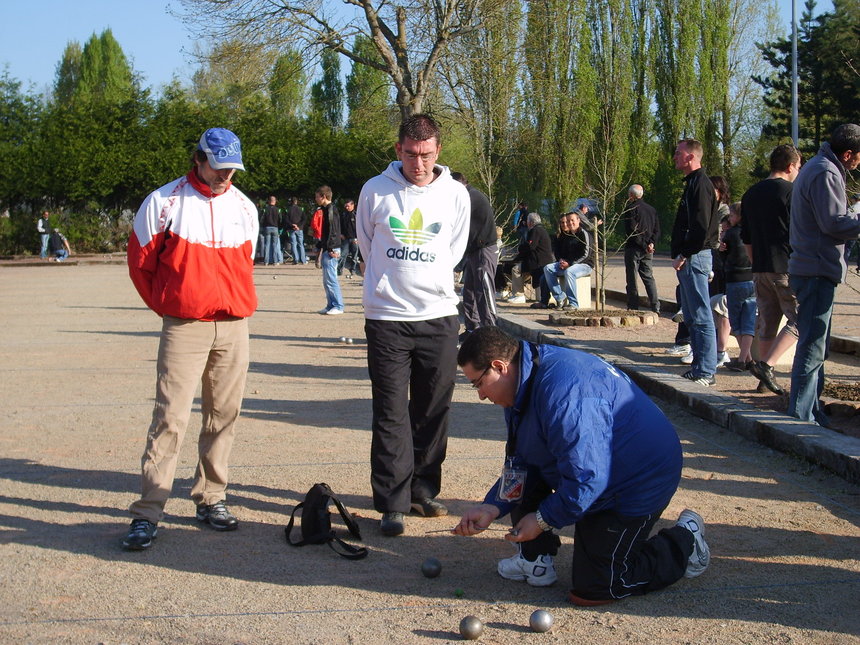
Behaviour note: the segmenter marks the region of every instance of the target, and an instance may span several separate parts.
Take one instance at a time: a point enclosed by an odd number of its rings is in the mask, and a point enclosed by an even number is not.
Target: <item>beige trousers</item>
[[[196,504],[211,504],[224,500],[228,477],[228,461],[233,441],[235,424],[240,412],[249,361],[249,341],[247,318],[214,322],[181,319],[165,316],[159,346],[157,368],[156,400],[145,451],[142,457],[142,497],[130,506],[131,516],[156,523],[162,518],[164,507],[172,489],[179,452],[189,420],[198,383],[202,383],[201,395],[202,425],[198,441],[199,460],[190,496]]]

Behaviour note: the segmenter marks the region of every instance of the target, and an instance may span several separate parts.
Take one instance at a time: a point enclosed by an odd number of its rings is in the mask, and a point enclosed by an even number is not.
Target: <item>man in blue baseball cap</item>
[[[239,521],[226,507],[227,465],[241,405],[249,360],[248,318],[258,307],[253,278],[253,260],[260,225],[253,202],[231,184],[235,171],[244,169],[239,138],[229,130],[215,127],[204,132],[191,159],[193,166],[189,173],[150,193],[137,212],[128,246],[128,262],[131,279],[146,304],[163,319],[157,364],[156,402],[142,460],[142,495],[130,507],[132,523],[122,545],[126,550],[144,550],[152,545],[172,487],[179,451],[188,423],[197,386],[202,382],[202,426],[198,443],[199,459],[190,495],[196,506],[196,519],[219,531],[236,530]]]

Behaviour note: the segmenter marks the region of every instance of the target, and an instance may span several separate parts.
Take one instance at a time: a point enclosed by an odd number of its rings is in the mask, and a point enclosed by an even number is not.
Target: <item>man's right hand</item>
[[[466,511],[462,517],[458,525],[453,529],[453,533],[462,536],[470,536],[478,534],[484,530],[499,516],[500,512],[496,506],[489,504],[481,504]]]

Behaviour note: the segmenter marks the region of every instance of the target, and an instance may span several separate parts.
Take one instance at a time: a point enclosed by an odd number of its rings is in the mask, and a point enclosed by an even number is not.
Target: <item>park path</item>
[[[159,319],[142,305],[121,264],[1,267],[0,403],[4,411],[0,451],[0,642],[137,643],[438,643],[459,641],[456,627],[463,616],[474,613],[487,623],[484,643],[753,643],[858,643],[857,598],[860,587],[860,488],[816,467],[752,443],[673,406],[663,405],[677,427],[686,451],[682,484],[662,523],[668,523],[685,506],[703,513],[713,554],[710,570],[696,580],[683,580],[666,591],[596,609],[573,608],[564,601],[573,531],[565,529],[558,563],[560,582],[544,590],[502,580],[495,573],[495,562],[512,548],[490,532],[470,539],[426,532],[453,526],[454,518],[409,519],[404,537],[381,538],[369,495],[369,394],[358,281],[342,280],[348,313],[335,318],[316,315],[323,302],[320,273],[310,266],[258,267],[255,278],[261,306],[251,323],[252,357],[244,408],[231,464],[229,503],[242,522],[237,532],[221,535],[196,525],[189,496],[200,410],[196,404],[173,492],[155,547],[144,553],[125,553],[118,546],[128,524],[127,508],[138,488],[139,460],[151,412]],[[442,497],[457,514],[484,492],[498,472],[503,452],[502,411],[478,400],[462,376],[458,377]],[[290,510],[316,481],[327,481],[357,515],[371,556],[357,563],[344,560],[325,547],[288,548],[282,532]],[[532,635],[527,628],[528,616],[536,607],[552,611],[557,623],[548,635]],[[431,554],[444,563],[440,578],[423,579],[419,564]]]

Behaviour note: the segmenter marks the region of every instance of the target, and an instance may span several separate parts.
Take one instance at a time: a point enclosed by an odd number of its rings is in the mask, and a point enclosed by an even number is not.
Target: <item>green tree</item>
[[[542,194],[549,198],[553,210],[563,209],[578,195],[586,191],[585,163],[594,138],[596,115],[595,72],[592,63],[592,34],[586,19],[586,0],[536,0],[528,4],[524,47],[527,76],[524,81],[527,117],[532,123],[532,139],[528,144],[535,154],[534,165]]]
[[[514,121],[515,109],[519,96],[518,85],[522,13],[519,3],[511,3],[509,12],[504,14],[489,12],[482,29],[465,35],[451,44],[450,56],[442,62],[440,69],[448,90],[446,98],[459,128],[463,131],[467,146],[469,165],[457,168],[464,172],[471,182],[486,192],[496,213],[503,210],[503,206],[512,195],[507,195],[497,181],[514,157]]]
[[[860,7],[854,2],[834,0],[834,12],[814,16],[816,1],[807,0],[798,27],[798,91],[799,145],[807,153],[815,151],[836,124],[857,120],[860,109],[860,78],[857,74],[857,40],[860,33]],[[791,131],[791,38],[783,38],[761,45],[761,53],[772,68],[772,75],[756,75],[754,80],[764,88],[765,101],[770,113],[770,120],[764,130],[765,134],[773,137],[788,136]]]
[[[293,49],[289,49],[277,57],[269,81],[269,93],[273,108],[278,117],[296,120],[304,113],[305,100],[306,74],[303,67],[303,58],[300,51]]]
[[[321,53],[321,78],[311,86],[311,111],[324,121],[330,128],[335,129],[339,128],[343,121],[344,95],[343,86],[340,79],[340,59],[338,54],[331,50],[327,49]]]
[[[54,99],[60,103],[69,104],[77,91],[81,78],[82,51],[79,42],[73,41],[67,44],[60,62],[57,66],[54,87]]]

